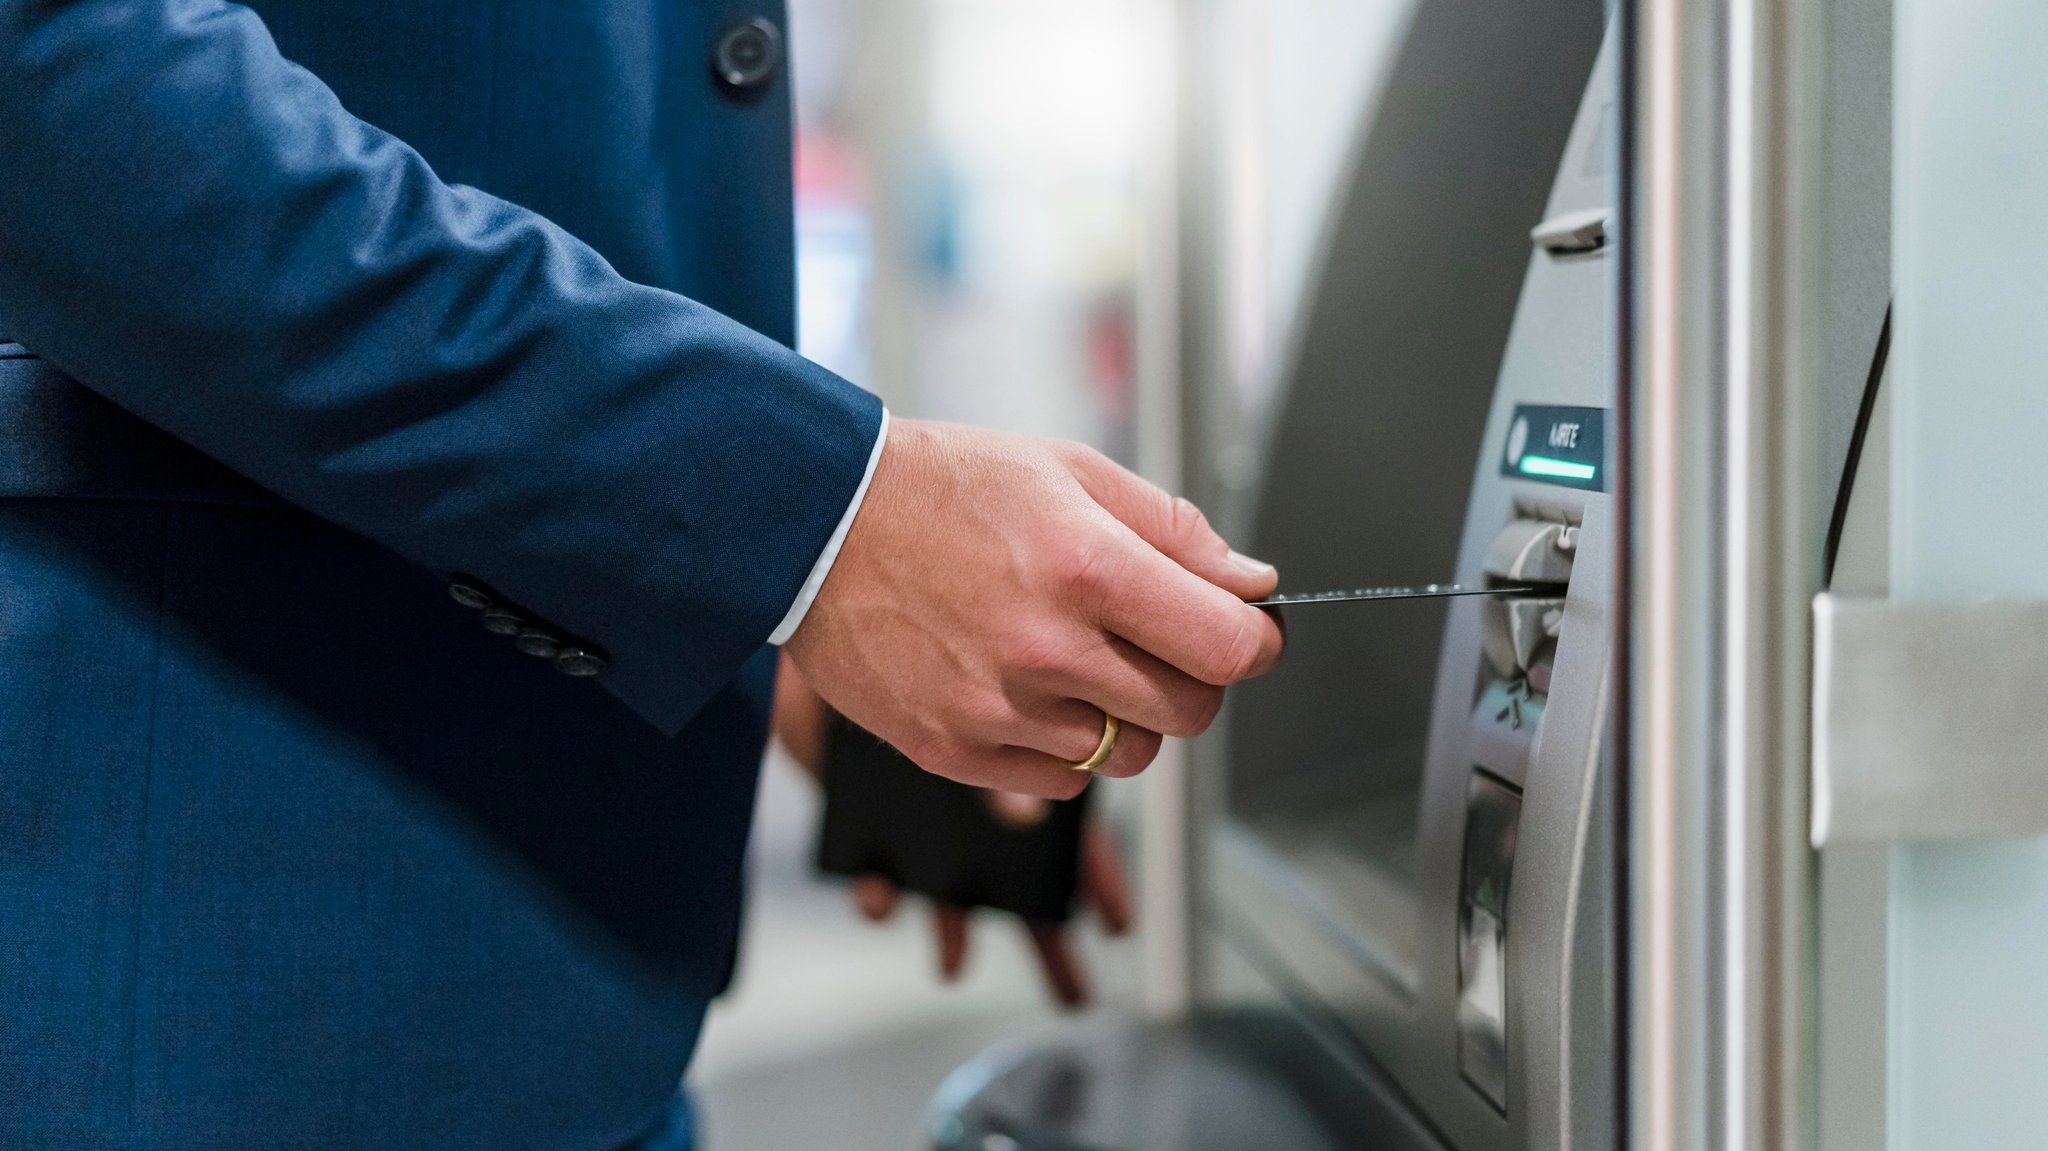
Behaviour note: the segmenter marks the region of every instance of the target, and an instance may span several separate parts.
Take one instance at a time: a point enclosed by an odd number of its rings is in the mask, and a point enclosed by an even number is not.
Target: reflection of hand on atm
[[[906,890],[930,899],[940,975],[951,982],[965,970],[972,908],[989,907],[1023,919],[1051,995],[1063,1007],[1079,1007],[1088,1001],[1088,981],[1074,951],[1068,927],[1077,903],[1089,906],[1112,936],[1126,932],[1131,916],[1128,886],[1114,842],[1100,823],[1086,816],[1086,795],[1062,802],[975,788],[930,774],[825,706],[785,659],[775,695],[775,732],[800,765],[822,782],[827,800],[819,863],[826,871],[850,876],[855,903],[865,917],[879,922],[893,916]]]

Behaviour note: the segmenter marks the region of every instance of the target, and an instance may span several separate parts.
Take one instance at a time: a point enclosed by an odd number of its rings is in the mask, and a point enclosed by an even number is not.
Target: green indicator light
[[[1588,481],[1595,477],[1597,470],[1596,465],[1576,463],[1535,455],[1526,455],[1519,461],[1518,469],[1525,474]]]

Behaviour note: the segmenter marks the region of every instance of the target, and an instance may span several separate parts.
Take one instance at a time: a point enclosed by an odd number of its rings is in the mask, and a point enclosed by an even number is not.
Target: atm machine
[[[1618,1086],[1615,829],[1610,721],[1616,626],[1616,361],[1620,47],[1597,0],[1421,0],[1353,158],[1273,410],[1260,424],[1259,481],[1242,518],[1249,551],[1278,564],[1289,589],[1444,582],[1535,589],[1534,594],[1296,608],[1288,622],[1289,653],[1275,674],[1235,689],[1219,730],[1197,745],[1196,950],[1205,979],[1195,1012],[1177,1024],[1108,1028],[1040,1050],[994,1054],[956,1074],[933,1109],[932,1143],[945,1151],[1273,1148],[1277,1151],[1510,1151],[1613,1147]],[[1820,354],[1821,486],[1814,501],[1843,524],[1858,443],[1879,379],[1889,294],[1888,3],[1833,0],[1829,179],[1869,193],[1839,196],[1823,283],[1832,316]]]

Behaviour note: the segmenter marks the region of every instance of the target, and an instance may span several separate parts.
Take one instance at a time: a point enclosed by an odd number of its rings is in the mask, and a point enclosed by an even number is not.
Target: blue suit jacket
[[[782,24],[775,0],[264,0],[255,12],[212,0],[0,0],[0,336],[0,446],[0,1147],[615,1147],[661,1122],[707,1001],[730,971],[741,857],[773,666],[762,649],[857,486],[880,421],[874,400],[794,355],[787,76],[744,91],[722,86],[710,63],[720,32],[751,16]],[[454,572],[468,573],[549,640],[603,654],[602,675],[571,679],[483,630],[445,591]]]

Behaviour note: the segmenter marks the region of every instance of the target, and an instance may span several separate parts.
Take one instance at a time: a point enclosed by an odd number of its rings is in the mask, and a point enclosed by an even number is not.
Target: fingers
[[[1087,786],[1089,774],[1074,770],[1071,765],[1041,751],[1015,746],[1002,746],[969,750],[943,751],[927,760],[918,760],[920,766],[938,775],[975,786],[993,788],[1045,799],[1067,799],[1079,794]]]
[[[1104,712],[1128,724],[1102,775],[1132,775],[1156,753],[1161,734],[1193,735],[1207,726],[1220,705],[1222,687],[1266,670],[1280,654],[1279,625],[1244,601],[1272,590],[1271,567],[1235,555],[1198,512],[1093,453],[1068,445],[906,420],[895,423],[866,498],[824,587],[784,649],[830,706],[939,775],[974,784],[1061,799],[1086,785],[1067,770],[1095,750]],[[793,679],[784,696],[802,702]]]
[[[1113,536],[1079,559],[1072,577],[1074,595],[1101,626],[1201,682],[1222,686],[1265,673],[1278,658],[1282,647],[1280,629],[1271,617],[1230,592],[1194,575],[1130,535],[1125,529],[1126,547]]]
[[[991,739],[1015,742],[937,745],[902,749],[913,761],[926,770],[957,782],[1044,799],[1067,799],[1079,794],[1093,775],[1122,779],[1139,774],[1157,757],[1163,740],[1159,733],[1119,717],[1118,733],[1107,759],[1089,771],[1079,771],[1075,766],[1092,758],[1103,737],[1106,711],[1090,703],[1069,699],[1043,704],[1033,715],[1016,714],[999,725]]]
[[[1128,932],[1133,918],[1132,900],[1127,877],[1116,843],[1101,822],[1090,820],[1083,832],[1079,870],[1079,887],[1083,899],[1093,906],[1107,933],[1119,937]]]
[[[1071,938],[1063,928],[1056,926],[1030,925],[1028,934],[1050,994],[1064,1009],[1077,1009],[1086,1005],[1089,999],[1089,988],[1084,969],[1076,956]],[[940,904],[933,907],[933,923],[939,972],[942,981],[956,982],[964,971],[969,945],[969,911],[959,906]]]
[[[1093,769],[1093,774],[1113,778],[1129,778],[1139,774],[1157,757],[1163,738],[1156,732],[1128,723],[1120,724],[1119,735],[1110,756],[1104,763]]]
[[[1096,711],[1091,733],[1086,737],[1086,747],[1069,756],[1032,747],[1008,746],[939,754],[920,764],[929,771],[962,782],[1045,799],[1070,799],[1078,795],[1095,775],[1121,778],[1139,774],[1157,755],[1161,741],[1158,734],[1132,725],[1122,725],[1110,759],[1092,772],[1079,771],[1072,765],[1089,757],[1100,737],[1101,714]]]
[[[1073,637],[1052,651],[1039,650],[1022,668],[1009,700],[985,713],[979,735],[988,742],[1030,749],[1068,765],[1091,759],[1103,736],[1106,714],[1118,717],[1120,730],[1110,761],[1098,767],[1100,775],[1123,776],[1137,773],[1156,756],[1162,733],[1191,738],[1206,729],[1222,706],[1224,689],[1195,680],[1119,637],[1073,628]]]
[[[1070,937],[1059,927],[1033,925],[1028,933],[1050,993],[1059,1005],[1070,1010],[1084,1006],[1088,1000],[1088,988],[1083,969],[1074,953]],[[969,942],[969,910],[955,905],[938,904],[933,906],[932,915],[939,975],[944,982],[956,982],[964,972]]]
[[[1190,501],[1172,496],[1092,449],[1079,448],[1070,460],[1076,477],[1091,497],[1150,545],[1196,575],[1228,591],[1241,600],[1266,599],[1277,587],[1277,573],[1271,565],[1236,552],[1212,529],[1203,513]]]
[[[1099,633],[1078,641],[1076,654],[1041,671],[1026,674],[1025,681],[1048,697],[1072,697],[1120,719],[1165,735],[1191,739],[1208,728],[1223,704],[1223,688],[1197,680],[1118,636]]]
[[[1075,956],[1071,939],[1064,929],[1054,926],[1030,925],[1029,936],[1051,995],[1060,1006],[1071,1010],[1085,1006],[1090,996],[1083,968]]]
[[[1018,740],[1024,749],[1041,753],[1062,771],[1077,775],[1073,765],[1092,758],[1100,745],[1106,728],[1105,709],[1085,701],[1064,699],[1042,708],[1036,721],[1024,725]],[[1119,716],[1118,732],[1108,759],[1091,770],[1096,774],[1117,778],[1138,775],[1156,756],[1161,744],[1160,734]]]
[[[1080,888],[1083,899],[1094,908],[1109,935],[1120,936],[1129,931],[1132,915],[1128,881],[1114,841],[1101,822],[1089,821],[1084,828],[1080,848]],[[1091,998],[1089,981],[1068,928],[1055,924],[1027,924],[1028,936],[1051,998],[1063,1009],[1073,1010],[1085,1007]],[[969,943],[970,910],[955,905],[935,904],[932,919],[939,972],[945,982],[955,982],[964,971]],[[1043,805],[1026,798],[991,794],[991,804],[998,798],[1016,799],[1015,816],[1044,815]],[[892,909],[896,893],[892,885],[874,880],[888,894]],[[855,885],[859,897],[862,880]]]
[[[854,879],[852,886],[853,895],[856,906],[863,916],[873,922],[884,922],[892,916],[900,901],[900,893],[896,886],[888,880],[876,875],[863,875]]]
[[[933,922],[939,973],[944,982],[956,981],[964,969],[968,948],[968,913],[965,908],[944,904],[933,907]]]
[[[1198,680],[1221,687],[1262,673],[1277,659],[1281,646],[1278,625],[1245,606],[1245,601],[1266,598],[1277,586],[1277,572],[1269,565],[1234,552],[1190,501],[1173,497],[1089,449],[1070,450],[1070,466],[1086,492],[1144,546],[1124,550],[1107,541],[1082,559],[1078,590],[1101,607],[1101,619],[1111,630]]]
[[[1053,810],[1048,801],[1038,797],[1002,791],[984,791],[984,802],[995,819],[1004,826],[1017,829],[1033,827],[1042,822]]]

